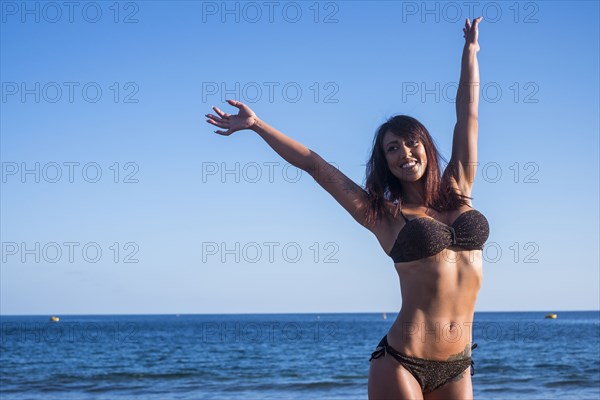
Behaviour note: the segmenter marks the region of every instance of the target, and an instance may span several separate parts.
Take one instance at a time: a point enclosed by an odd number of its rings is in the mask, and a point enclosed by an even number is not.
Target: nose
[[[411,148],[403,144],[400,147],[401,150],[400,153],[403,158],[411,158],[408,156],[411,156]]]

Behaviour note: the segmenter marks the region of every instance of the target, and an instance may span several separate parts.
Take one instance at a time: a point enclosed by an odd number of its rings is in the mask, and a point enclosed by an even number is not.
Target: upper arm
[[[332,195],[337,202],[360,224],[366,227],[366,213],[368,202],[368,193],[331,164],[326,161],[316,153],[312,152],[312,161],[311,166],[306,171],[314,178],[316,182]]]
[[[463,120],[459,120],[455,126],[453,138],[451,159],[443,175],[442,182],[447,182],[461,194],[470,197],[476,173],[477,163],[478,122],[476,117],[468,117]]]

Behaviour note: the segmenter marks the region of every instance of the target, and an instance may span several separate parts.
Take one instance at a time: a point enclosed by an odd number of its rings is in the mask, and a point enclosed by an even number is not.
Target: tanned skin
[[[402,296],[402,307],[388,334],[388,344],[398,351],[409,356],[435,360],[457,360],[471,356],[472,325],[476,298],[483,278],[481,250],[466,250],[451,246],[434,256],[413,261],[394,263],[399,277]],[[239,109],[236,115],[226,113],[214,106],[215,114],[206,114],[207,122],[220,128],[214,132],[225,137],[241,130],[250,130],[256,133],[287,162],[309,173],[356,221],[375,235],[385,253],[389,255],[400,230],[404,228],[405,219],[385,217],[374,224],[367,224],[365,211],[369,200],[366,191],[315,152],[269,125],[255,114],[247,105],[235,100],[227,100],[228,104]],[[456,101],[457,122],[453,133],[452,156],[443,176],[458,193],[470,197],[476,172],[477,158],[479,89],[478,40],[478,26],[483,17],[478,17],[471,23],[468,18],[463,29],[465,41],[461,61],[461,72]],[[383,139],[383,148],[390,171],[402,183],[404,195],[402,212],[409,219],[427,217],[451,225],[461,214],[470,209],[469,204],[458,209],[441,213],[426,207],[423,200],[423,176],[427,167],[427,158],[422,143],[402,139],[387,131]],[[387,356],[372,360],[369,372],[368,391],[369,399],[420,399],[427,400],[468,399],[473,397],[471,378],[468,369],[438,389],[424,395],[415,378],[393,358]],[[417,167],[408,171],[400,166],[409,160],[418,161]],[[395,206],[389,202],[390,211]]]

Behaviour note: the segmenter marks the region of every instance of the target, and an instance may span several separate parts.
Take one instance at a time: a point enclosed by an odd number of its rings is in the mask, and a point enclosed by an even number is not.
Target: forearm
[[[464,121],[470,118],[478,118],[478,109],[480,93],[480,89],[479,66],[477,58],[478,47],[466,44],[463,49],[461,64],[461,72],[456,99],[456,112],[458,121]]]
[[[257,117],[255,117],[255,122],[251,129],[264,139],[266,143],[285,160],[296,167],[306,171],[312,167],[312,158],[315,153],[314,153],[304,145],[282,133]]]

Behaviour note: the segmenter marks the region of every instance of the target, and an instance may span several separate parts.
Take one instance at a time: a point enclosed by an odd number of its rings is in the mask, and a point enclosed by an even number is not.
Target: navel
[[[457,322],[451,321],[449,325],[449,330],[450,332],[454,332],[458,330],[459,328],[459,324]]]

